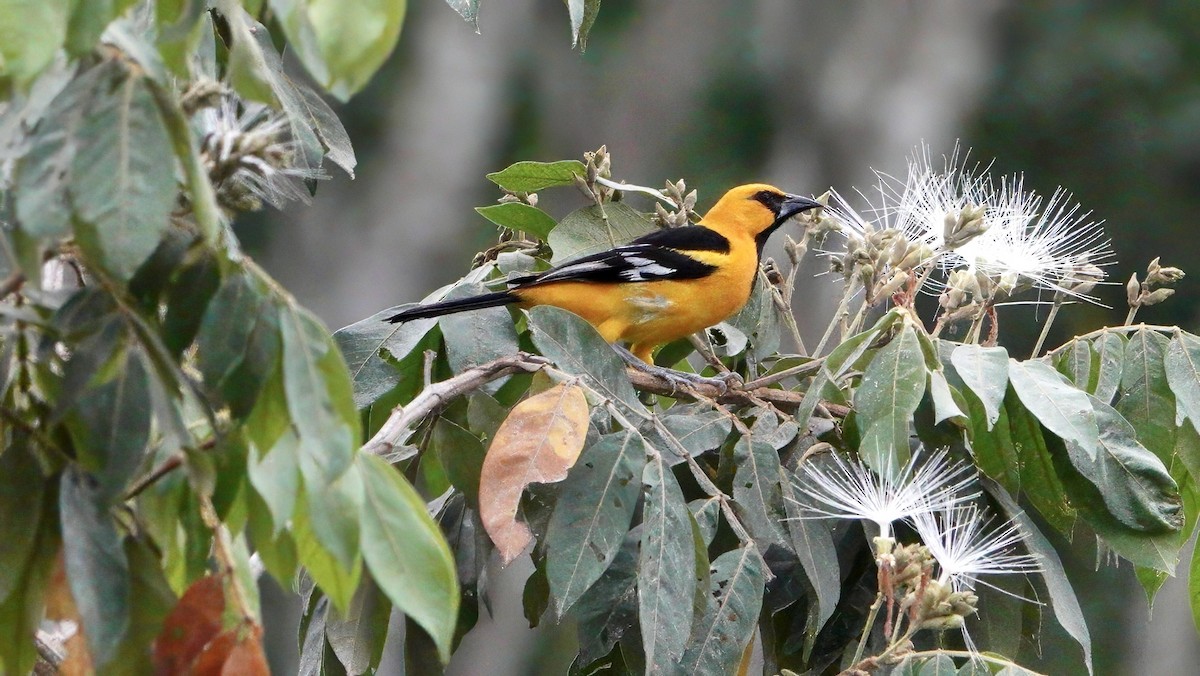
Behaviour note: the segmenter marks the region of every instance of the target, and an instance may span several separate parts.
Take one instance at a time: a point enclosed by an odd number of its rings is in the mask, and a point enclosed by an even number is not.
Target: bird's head
[[[768,184],[746,184],[731,189],[709,210],[701,223],[726,235],[743,235],[755,239],[760,251],[771,233],[792,217],[804,211],[824,206],[812,199],[787,193]]]

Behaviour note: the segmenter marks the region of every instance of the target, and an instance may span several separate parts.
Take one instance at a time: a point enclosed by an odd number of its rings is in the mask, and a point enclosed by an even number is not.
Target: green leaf
[[[543,541],[546,547],[546,572],[557,615],[560,619],[596,582],[613,561],[629,528],[641,491],[640,480],[645,462],[645,446],[640,435],[632,430],[605,435],[585,449],[563,483]]]
[[[1091,342],[1080,340],[1074,340],[1059,356],[1055,361],[1056,369],[1065,376],[1079,389],[1089,392],[1094,392],[1100,373],[1100,362],[1099,353],[1094,350]]]
[[[232,416],[240,419],[250,414],[268,381],[279,368],[282,351],[279,314],[266,284],[256,275],[241,273],[228,276],[208,305],[197,333],[197,364],[203,377],[203,383],[210,396],[229,405]]]
[[[570,312],[553,306],[538,306],[529,311],[529,324],[534,344],[543,355],[555,362],[560,369],[574,375],[583,376],[590,387],[604,394],[611,399],[637,410],[644,409],[626,375],[624,363],[612,348],[588,322]]]
[[[6,448],[0,454],[0,513],[7,516],[0,520],[0,601],[6,599],[19,585],[26,563],[34,553],[43,517],[43,496],[45,489],[45,480],[23,434],[12,433]]]
[[[478,22],[478,12],[479,0],[447,0],[448,5],[461,15],[463,19],[472,24],[478,34],[479,29]]]
[[[1134,512],[1135,509],[1147,509],[1135,504],[1131,506],[1126,495],[1131,492],[1127,487],[1115,497],[1103,494],[1101,489],[1074,466],[1068,450],[1060,440],[1049,436],[1048,441],[1055,464],[1055,469],[1065,491],[1064,496],[1096,534],[1113,552],[1138,566],[1168,572],[1173,571],[1178,561],[1180,543],[1177,531],[1163,529],[1160,524],[1155,533],[1143,527],[1128,525],[1111,512],[1123,509],[1121,516],[1131,520],[1139,517],[1148,521],[1150,517]],[[1143,449],[1143,456],[1158,461],[1153,455]],[[1107,486],[1123,478],[1114,474],[1114,479]],[[1149,493],[1146,489],[1138,487],[1139,492]]]
[[[1072,465],[1097,488],[1111,514],[1129,528],[1150,533],[1177,530],[1181,524],[1181,504],[1177,486],[1162,461],[1137,441],[1135,428],[1114,409],[1094,398],[1092,402],[1100,431],[1100,451],[1094,459],[1075,452],[1069,444],[1068,451]],[[1174,453],[1174,442],[1169,452]]]
[[[986,413],[987,430],[992,430],[1000,414],[1000,407],[1003,402],[1008,382],[1008,356],[1004,347],[993,347],[987,348],[972,344],[964,344],[956,346],[951,354],[951,361],[960,378],[981,403]]]
[[[221,272],[217,257],[210,251],[203,249],[178,270],[167,289],[166,302],[166,313],[163,321],[162,332],[163,343],[176,359],[195,339],[202,325],[206,309],[221,285]],[[244,315],[248,319],[254,315]],[[242,320],[239,324],[249,323]]]
[[[269,44],[267,29],[255,20],[237,3],[223,3],[222,15],[226,22],[229,47],[226,74],[236,92],[244,98],[278,108],[279,104],[273,73],[267,61],[268,55],[277,57]],[[301,43],[294,37],[289,35],[289,42],[297,46]],[[272,2],[272,6],[282,3]],[[284,13],[280,12],[281,20]]]
[[[933,405],[935,425],[952,418],[965,418],[966,414],[961,409],[955,399],[955,393],[951,388],[944,373],[940,370],[928,370],[928,388]]]
[[[593,205],[579,209],[565,216],[548,236],[547,241],[553,251],[552,263],[556,265],[565,261],[607,250],[616,246],[625,244],[638,237],[654,231],[655,227],[649,219],[623,203],[609,201],[603,208]]]
[[[1125,347],[1126,339],[1117,333],[1107,332],[1098,338],[1094,343],[1099,354],[1099,373],[1093,394],[1099,399],[1107,403],[1111,402],[1117,391],[1123,376]]]
[[[983,404],[971,390],[963,394],[968,406],[968,415],[971,422],[971,431],[970,442],[976,465],[986,474],[1000,483],[1009,491],[1016,492],[1020,486],[1020,466],[1017,449],[1014,445],[1011,433],[1010,422],[1003,403],[999,406],[994,424],[988,421],[988,414]]]
[[[925,361],[915,331],[911,326],[905,325],[897,335],[875,355],[866,367],[859,387],[854,396],[854,405],[861,434],[860,456],[867,465],[876,471],[896,476],[909,459],[909,437],[912,417],[924,394],[926,377]]]
[[[542,210],[521,202],[507,202],[499,204],[474,208],[480,215],[495,224],[512,230],[525,232],[545,241],[558,223]]]
[[[799,424],[806,424],[823,396],[829,396],[825,391],[833,388],[840,378],[872,347],[883,331],[887,330],[901,316],[894,310],[888,312],[871,328],[846,339],[827,355],[817,374],[813,379],[794,417]]]
[[[1048,429],[1066,442],[1081,450],[1094,460],[1099,452],[1099,433],[1094,412],[1087,393],[1077,389],[1063,376],[1045,362],[1009,360],[1009,378],[1015,392],[1028,411]]]
[[[89,107],[99,95],[100,83],[112,75],[115,65],[103,65],[84,72],[70,81],[51,102],[31,139],[29,148],[17,166],[14,192],[15,210],[21,230],[36,238],[56,238],[67,234],[71,228],[72,204],[69,188],[74,185],[72,170],[81,140],[79,136]]]
[[[92,52],[96,47],[101,35],[106,27],[127,8],[133,4],[134,0],[88,0],[84,2],[77,2],[69,21],[65,45],[69,54],[78,57]]]
[[[319,320],[302,308],[289,305],[280,308],[280,321],[283,350],[283,372],[288,411],[300,437],[302,471],[307,460],[323,475],[325,482],[332,482],[351,465],[360,435],[358,411],[353,404],[351,383],[345,363],[335,344]]]
[[[279,309],[283,350],[283,381],[288,413],[299,438],[299,465],[306,491],[310,525],[318,541],[332,554],[343,571],[349,570],[359,557],[358,523],[362,497],[361,479],[353,472],[349,472],[360,435],[358,413],[352,402],[350,379],[336,346],[318,320],[302,308],[287,305]]]
[[[282,92],[280,97],[288,116],[294,127],[303,119],[318,138],[325,151],[325,157],[343,169],[352,180],[355,176],[354,170],[357,162],[350,138],[340,119],[319,94],[306,85],[287,78],[280,64],[276,78],[286,78],[291,90]]]
[[[793,482],[785,476],[782,485],[788,530],[791,536],[792,546],[799,560],[810,587],[815,595],[815,602],[810,609],[811,623],[805,627],[806,634],[814,638],[834,614],[841,595],[841,578],[838,554],[828,520],[813,518],[817,516],[802,506],[802,500]],[[794,454],[788,466],[794,475],[794,463],[800,459],[800,454]]]
[[[130,626],[131,586],[129,566],[122,542],[103,496],[98,495],[90,479],[73,467],[63,473],[60,488],[60,507],[65,567],[72,596],[79,611],[93,663],[97,669],[102,669],[112,661]]]
[[[28,86],[44,68],[50,65],[66,37],[70,8],[73,3],[66,0],[0,0],[0,15],[5,18],[0,24],[0,79],[11,79],[21,88]]]
[[[1165,464],[1169,464],[1174,454],[1176,430],[1175,421],[1176,403],[1163,362],[1170,343],[1167,338],[1152,330],[1142,328],[1130,336],[1125,353],[1120,398],[1115,408],[1132,426],[1140,443],[1152,452]]]
[[[576,160],[564,160],[550,163],[527,161],[517,162],[498,172],[489,173],[486,177],[501,188],[514,192],[534,192],[550,187],[574,185],[576,176],[583,177],[587,171],[582,163]]]
[[[1167,348],[1164,363],[1167,379],[1172,391],[1177,399],[1179,413],[1188,418],[1196,429],[1200,431],[1200,339],[1190,334],[1180,331],[1173,336]]]
[[[709,404],[700,403],[693,405],[675,405],[661,416],[661,422],[680,444],[695,456],[705,451],[718,448],[729,435],[733,424],[729,415],[724,411],[715,409]]]
[[[298,670],[298,676],[346,676],[347,672],[327,639],[326,632],[327,620],[331,611],[330,599],[318,593],[313,593],[309,604],[308,611],[300,626],[300,650]]]
[[[147,647],[162,633],[163,621],[176,604],[177,599],[163,573],[161,560],[154,543],[147,538],[129,536],[124,539],[123,546],[130,570],[131,596],[136,602],[131,604],[129,629],[116,657],[106,673],[134,676],[154,672]]]
[[[179,78],[189,78],[188,60],[204,34],[204,29],[211,29],[211,21],[201,21],[202,16],[207,19],[206,3],[199,0],[159,0],[156,4],[157,46],[165,65]]]
[[[93,384],[86,389],[71,411],[66,422],[75,447],[79,453],[79,464],[96,479],[95,494],[99,500],[112,502],[119,498],[142,462],[149,442],[151,427],[151,405],[148,375],[136,350],[128,347],[123,352],[110,381]]]
[[[640,556],[637,579],[641,636],[648,670],[664,671],[682,655],[692,626],[695,581],[690,572],[695,568],[695,554],[690,515],[681,490],[674,476],[658,453],[648,455],[642,478],[645,495]]]
[[[1191,558],[1189,568],[1188,590],[1189,602],[1192,613],[1193,623],[1199,633],[1200,631],[1200,547],[1194,547]]]
[[[479,484],[486,448],[480,439],[472,433],[445,417],[439,417],[434,425],[430,446],[440,462],[450,483],[464,495],[473,508],[478,508]]]
[[[434,639],[443,662],[448,660],[457,620],[459,593],[454,559],[437,526],[429,516],[424,502],[404,478],[383,460],[370,455],[360,455],[358,461],[363,478],[365,499],[362,520],[362,536],[363,554],[376,582],[396,607],[416,622]]]
[[[572,31],[572,46],[578,46],[581,52],[585,50],[588,36],[598,14],[601,0],[568,0]]]
[[[1041,515],[1062,534],[1070,533],[1076,517],[1075,511],[1066,497],[1066,491],[1055,469],[1054,462],[1043,435],[1041,424],[1021,403],[1011,387],[1005,401],[1004,408],[1008,415],[1011,442],[1016,452],[1020,488]]]
[[[356,558],[348,569],[340,564],[330,551],[318,539],[309,520],[310,510],[307,506],[308,495],[302,491],[299,495],[297,507],[291,523],[293,537],[300,562],[312,579],[339,609],[347,609],[362,577],[362,557]]]
[[[388,628],[391,604],[370,576],[363,578],[345,614],[339,613],[336,608],[329,608],[325,619],[325,638],[340,662],[349,674],[363,674],[372,672],[377,668],[381,659]]]
[[[746,647],[753,638],[763,600],[764,578],[761,555],[750,546],[744,546],[717,557],[712,564],[709,603],[702,617],[698,618],[693,628],[681,666],[686,674],[727,674],[736,673]]]
[[[783,542],[783,534],[779,525],[785,517],[781,484],[782,473],[778,454],[772,445],[757,435],[741,436],[733,448],[733,460],[735,468],[732,493],[735,501],[743,509],[746,525],[760,550],[764,551],[773,543]]]
[[[711,545],[719,524],[721,504],[719,498],[715,497],[693,500],[688,503],[689,509],[700,531],[701,537],[705,546]]]
[[[1059,624],[1082,648],[1084,660],[1088,673],[1092,673],[1091,641],[1082,610],[1056,551],[1032,520],[1003,489],[984,477],[981,482],[985,490],[1000,506],[1008,519],[1017,522],[1026,536],[1025,545],[1030,553],[1038,558],[1041,569],[1040,575],[1046,587],[1055,618]]]
[[[503,306],[476,310],[468,313],[455,313],[443,316],[438,319],[446,346],[447,359],[452,370],[457,373],[502,357],[514,354],[521,349],[509,310]],[[447,301],[485,294],[489,290],[477,281],[457,285],[444,297]],[[483,390],[493,394],[503,383],[501,379],[483,386]]]
[[[438,325],[438,318],[427,318],[396,324],[389,323],[383,320],[395,314],[401,308],[390,308],[339,330],[333,335],[348,364],[353,382],[355,406],[362,410],[396,387],[404,378],[404,373],[395,365],[417,349],[431,329]]]
[[[6,673],[30,674],[38,657],[34,637],[44,616],[44,602],[45,590],[60,550],[60,542],[56,511],[57,496],[51,486],[51,490],[46,491],[42,502],[38,507],[45,516],[35,531],[33,523],[24,523],[35,536],[34,544],[27,559],[18,566],[18,583],[0,604],[0,665],[6,668]],[[12,452],[15,448],[11,447],[4,452]]]
[[[398,40],[406,9],[406,1],[345,4],[336,0],[270,0],[270,5],[278,15],[288,42],[296,47],[296,54],[312,76],[329,92],[344,101],[363,88],[393,50]]]
[[[638,525],[626,535],[612,562],[588,593],[582,596],[574,609],[578,624],[577,634],[579,646],[578,661],[587,664],[608,654],[616,643],[637,620],[638,608],[637,582],[638,578],[638,556],[642,527]]]
[[[144,78],[125,71],[125,66],[103,66],[108,72],[80,127],[78,149],[73,159],[71,193],[76,219],[74,227],[76,238],[90,266],[103,269],[123,281],[128,280],[156,248],[162,235],[170,225],[169,216],[176,203],[175,160],[167,130]]]

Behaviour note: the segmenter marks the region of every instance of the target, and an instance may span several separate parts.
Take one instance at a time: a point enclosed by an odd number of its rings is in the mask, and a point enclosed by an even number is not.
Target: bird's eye
[[[785,198],[783,194],[767,190],[761,190],[754,194],[752,198],[767,207],[773,213],[778,214],[782,207]]]

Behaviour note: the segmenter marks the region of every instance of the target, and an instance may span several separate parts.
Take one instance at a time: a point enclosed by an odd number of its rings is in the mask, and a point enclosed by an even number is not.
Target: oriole
[[[626,341],[633,356],[650,365],[653,348],[717,324],[740,310],[749,299],[764,245],[771,234],[794,215],[823,205],[809,198],[789,194],[766,184],[747,184],[730,189],[696,225],[659,230],[635,239],[631,243],[561,264],[545,272],[511,279],[507,291],[414,307],[388,318],[392,323],[514,303],[524,308],[548,304],[568,310],[589,321],[608,342]]]

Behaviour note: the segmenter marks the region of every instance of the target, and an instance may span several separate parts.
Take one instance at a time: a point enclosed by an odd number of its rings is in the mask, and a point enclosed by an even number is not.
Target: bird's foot
[[[635,356],[627,349],[619,345],[613,345],[614,349],[629,366],[637,370],[665,380],[670,384],[673,392],[682,389],[693,389],[697,386],[704,386],[711,387],[717,390],[718,394],[723,394],[733,387],[739,387],[743,382],[740,376],[733,372],[728,372],[715,377],[710,377],[676,370],[648,363]]]

